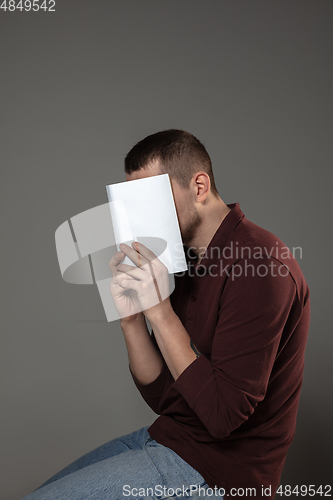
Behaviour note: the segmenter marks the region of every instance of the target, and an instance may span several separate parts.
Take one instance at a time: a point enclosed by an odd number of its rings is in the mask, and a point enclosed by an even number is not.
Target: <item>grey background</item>
[[[0,12],[1,98],[1,442],[0,500],[18,500],[75,458],[114,437],[149,424],[155,417],[135,390],[129,374],[124,343],[118,323],[107,323],[96,287],[76,286],[61,281],[53,238],[56,228],[70,217],[107,201],[104,185],[124,180],[123,157],[136,142],[150,133],[172,127],[190,131],[203,141],[212,157],[220,196],[227,203],[238,202],[249,219],[275,233],[290,247],[301,246],[304,252],[300,263],[311,290],[312,320],[306,355],[306,365],[296,436],[287,458],[281,484],[329,484],[332,476],[332,382],[331,269],[332,235],[331,208],[332,174],[332,2],[323,0],[168,1],[56,0],[56,12]]]

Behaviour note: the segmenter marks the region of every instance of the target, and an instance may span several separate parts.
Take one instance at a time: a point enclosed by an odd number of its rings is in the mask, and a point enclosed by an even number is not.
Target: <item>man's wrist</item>
[[[136,325],[140,324],[145,321],[144,318],[144,316],[142,312],[138,312],[135,316],[121,318],[120,321],[120,325],[122,329],[123,329],[131,325]]]
[[[155,325],[157,326],[169,321],[170,321],[171,317],[175,314],[170,302],[169,297],[163,301],[163,302],[148,309],[143,313],[148,320],[154,330]]]

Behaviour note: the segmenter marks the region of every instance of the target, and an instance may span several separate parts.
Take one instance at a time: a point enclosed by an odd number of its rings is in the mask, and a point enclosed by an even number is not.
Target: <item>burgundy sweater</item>
[[[158,442],[172,449],[203,476],[210,487],[224,487],[227,493],[233,488],[255,488],[256,496],[252,493],[252,498],[273,498],[279,482],[287,451],[294,437],[297,411],[303,375],[304,355],[310,316],[309,290],[298,264],[284,244],[273,234],[248,221],[237,203],[228,206],[232,208],[215,234],[200,264],[195,266],[195,260],[189,259],[189,271],[175,277],[175,289],[171,297],[173,307],[201,355],[186,368],[175,382],[166,364],[157,379],[148,385],[142,385],[134,380],[145,401],[160,416],[149,429],[150,435]],[[271,489],[271,496],[262,495],[262,487]],[[243,492],[238,497],[232,489],[232,498],[244,498]]]

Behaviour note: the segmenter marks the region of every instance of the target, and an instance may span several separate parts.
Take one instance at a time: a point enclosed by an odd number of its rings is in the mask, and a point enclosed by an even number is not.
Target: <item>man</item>
[[[94,498],[92,491],[98,491],[96,498],[161,498],[198,496],[233,497],[273,498],[279,482],[287,451],[293,439],[304,364],[304,354],[309,325],[310,308],[308,287],[296,261],[282,242],[272,234],[247,220],[238,204],[226,205],[218,195],[208,154],[203,145],[192,134],[179,130],[169,130],[145,137],[128,154],[124,163],[127,181],[165,173],[169,174],[188,264],[188,272],[175,277],[175,290],[169,298],[167,268],[142,244],[123,245],[110,262],[113,277],[110,288],[118,312],[128,352],[130,369],[135,382],[144,399],[159,416],[151,427],[113,441],[86,455],[57,475],[38,491],[45,495],[30,498],[58,498],[57,491],[66,491],[66,498]],[[131,259],[133,266],[122,264],[125,255]],[[148,331],[146,319],[152,327],[152,335]],[[157,485],[168,489],[156,490]]]

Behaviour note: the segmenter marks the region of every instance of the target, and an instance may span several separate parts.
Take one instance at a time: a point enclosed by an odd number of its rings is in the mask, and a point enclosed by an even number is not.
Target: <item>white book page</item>
[[[168,174],[165,174],[106,186],[116,243],[118,247],[120,243],[126,242],[139,241],[149,248],[168,268],[169,273],[177,273],[187,270],[187,266],[170,182]]]

